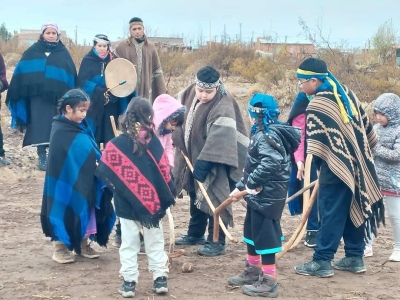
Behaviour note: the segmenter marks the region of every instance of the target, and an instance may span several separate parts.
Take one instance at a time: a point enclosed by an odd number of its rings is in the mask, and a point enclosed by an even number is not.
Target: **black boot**
[[[38,166],[39,170],[44,171],[46,171],[47,167],[47,155],[46,146],[39,146],[37,147],[38,159]]]

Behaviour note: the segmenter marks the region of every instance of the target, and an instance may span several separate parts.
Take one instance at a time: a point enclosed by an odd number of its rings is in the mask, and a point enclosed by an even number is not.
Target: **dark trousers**
[[[4,156],[5,154],[4,148],[3,135],[1,127],[1,124],[0,126],[0,156]]]
[[[352,199],[352,193],[345,183],[341,182],[336,184],[321,184],[318,191],[318,201],[320,217],[320,228],[317,235],[317,242],[313,258],[315,260],[321,260],[328,261],[333,260],[341,239],[343,236],[345,247],[344,247],[346,257],[362,257],[365,246],[364,239],[364,226],[356,228],[350,218],[350,207]]]
[[[187,235],[192,237],[199,238],[203,237],[206,231],[207,224],[208,222],[208,236],[207,241],[213,242],[213,231],[214,221],[213,217],[197,208],[195,205],[196,196],[195,192],[189,192],[190,202],[190,220]],[[220,226],[219,231],[219,243],[225,246],[225,235]]]
[[[42,154],[46,154],[46,151],[48,147],[47,145],[40,145],[38,146],[37,147],[37,153],[38,155]]]
[[[309,217],[307,223],[306,230],[308,231],[315,230],[315,231],[319,230],[320,225],[318,211],[318,201],[314,201],[313,205],[311,209]]]

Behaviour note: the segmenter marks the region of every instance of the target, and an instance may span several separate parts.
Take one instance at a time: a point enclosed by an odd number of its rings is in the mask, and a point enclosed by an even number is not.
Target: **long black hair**
[[[141,155],[146,145],[146,139],[152,137],[154,131],[154,127],[153,118],[154,112],[152,107],[150,103],[147,99],[139,97],[132,98],[122,119],[120,124],[121,126],[121,131],[129,135],[134,142],[134,146],[133,153],[138,153],[136,154]],[[139,135],[140,131],[144,131],[144,133]]]
[[[89,102],[90,104],[90,98],[83,90],[79,89],[72,89],[67,92],[58,100],[58,104],[57,111],[60,115],[62,115],[66,113],[66,106],[69,105],[73,110],[77,107],[83,102]]]

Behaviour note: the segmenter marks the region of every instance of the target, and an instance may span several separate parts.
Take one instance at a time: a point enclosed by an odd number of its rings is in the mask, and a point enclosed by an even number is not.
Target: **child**
[[[297,74],[302,91],[313,97],[307,107],[307,140],[307,153],[313,155],[313,160],[319,172],[319,186],[317,198],[320,218],[320,226],[312,260],[308,262],[295,266],[296,274],[321,277],[330,277],[334,275],[333,268],[354,273],[362,273],[366,271],[363,259],[363,253],[365,246],[365,226],[375,234],[380,223],[384,221],[384,207],[371,152],[377,141],[377,137],[367,116],[353,92],[339,82],[328,69],[327,65],[323,60],[311,57],[304,60],[299,66]],[[331,264],[343,236],[345,257]]]
[[[382,191],[386,198],[386,204],[393,230],[394,240],[394,249],[389,259],[391,261],[400,262],[400,97],[391,93],[384,93],[375,100],[374,107],[374,111],[377,123],[374,128],[379,138],[378,143],[372,150],[379,181]]]
[[[301,129],[301,138],[299,147],[292,155],[292,163],[291,173],[288,190],[288,197],[299,191],[303,186],[303,182],[305,170],[305,162],[307,150],[306,133],[306,110],[312,96],[308,96],[302,91],[298,93],[298,94],[294,102],[288,117],[288,123],[293,126],[297,127]],[[310,212],[307,222],[307,232],[304,245],[313,249],[316,245],[316,239],[319,226],[317,201],[315,201]],[[288,205],[291,215],[302,214],[302,195],[292,201]],[[310,183],[317,179],[316,165],[312,162],[310,173]],[[313,192],[311,188],[310,193]]]
[[[168,158],[171,169],[174,165],[174,149],[172,140],[171,135],[175,128],[181,126],[184,121],[184,116],[186,108],[177,100],[171,96],[166,94],[162,94],[156,98],[153,104],[154,114],[154,123],[156,128],[155,132],[164,148]]]
[[[99,254],[88,245],[88,235],[96,235],[97,242],[102,246],[106,246],[115,218],[111,202],[112,194],[102,191],[101,186],[95,177],[96,163],[100,158],[101,154],[85,119],[86,114],[90,104],[90,100],[87,94],[78,89],[71,89],[59,101],[59,115],[54,119],[50,138],[48,166],[46,172],[41,213],[41,220],[43,232],[55,242],[55,250],[52,259],[59,263],[69,263],[74,262],[74,258],[69,249],[87,258],[98,258]]]
[[[121,123],[122,134],[112,140],[107,144],[98,167],[96,174],[114,192],[114,202],[117,214],[120,219],[122,234],[122,243],[119,251],[121,265],[120,274],[124,280],[118,291],[124,298],[135,296],[135,290],[139,275],[137,258],[140,248],[140,238],[139,231],[143,226],[145,250],[149,261],[149,271],[153,273],[154,284],[152,289],[158,294],[168,292],[167,279],[168,271],[168,257],[164,249],[164,237],[161,220],[164,216],[167,208],[175,203],[175,187],[171,179],[169,163],[163,148],[153,129],[153,110],[149,101],[143,98],[136,97],[131,100]]]
[[[247,210],[244,225],[244,241],[247,245],[247,253],[246,268],[244,272],[228,279],[230,285],[243,285],[242,289],[245,294],[252,296],[276,297],[278,293],[275,259],[275,254],[282,250],[282,235],[280,220],[285,203],[290,173],[291,160],[290,156],[297,148],[300,142],[300,130],[288,125],[284,125],[277,120],[280,113],[277,102],[272,96],[264,94],[254,94],[248,105],[248,111],[254,124],[251,129],[250,139],[243,177],[237,184],[237,188],[230,195],[234,197],[239,190],[246,190],[249,195],[245,197],[247,204]]]

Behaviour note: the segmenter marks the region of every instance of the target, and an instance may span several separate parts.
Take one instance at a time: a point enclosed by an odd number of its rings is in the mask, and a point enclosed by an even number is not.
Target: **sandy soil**
[[[101,258],[94,260],[79,258],[71,265],[59,265],[51,260],[53,249],[51,243],[42,233],[39,218],[44,172],[38,171],[35,150],[29,147],[21,149],[22,135],[8,129],[9,119],[8,112],[3,106],[1,123],[5,136],[5,148],[12,165],[0,169],[0,299],[122,299],[117,290],[121,282],[118,275],[120,265],[118,250],[110,245],[107,249],[94,246],[101,254]],[[281,299],[400,299],[400,263],[387,262],[392,248],[392,235],[390,223],[386,228],[382,228],[374,246],[374,256],[366,259],[367,271],[363,276],[337,271],[332,278],[322,279],[296,275],[292,268],[297,264],[309,261],[313,251],[301,244],[278,261],[279,290]],[[246,249],[244,243],[234,244],[227,242],[227,255],[214,258],[204,258],[197,255],[195,246],[186,247],[187,256],[174,259],[169,278],[169,293],[164,296],[154,295],[152,291],[152,278],[147,269],[147,261],[144,255],[139,256],[141,274],[135,299],[219,299],[223,300],[246,299],[239,289],[227,287],[227,278],[241,271],[243,267]],[[177,237],[186,232],[189,212],[188,200],[184,197],[172,210],[175,220],[175,233]],[[241,239],[245,209],[239,204],[234,204],[236,226],[231,230],[232,235]],[[299,217],[290,217],[285,209],[282,225],[286,239],[292,234],[299,222]],[[183,274],[180,269],[183,262],[191,262],[194,267],[194,273]],[[166,250],[169,242],[168,225],[165,221]],[[337,258],[343,257],[343,249],[339,248]]]

